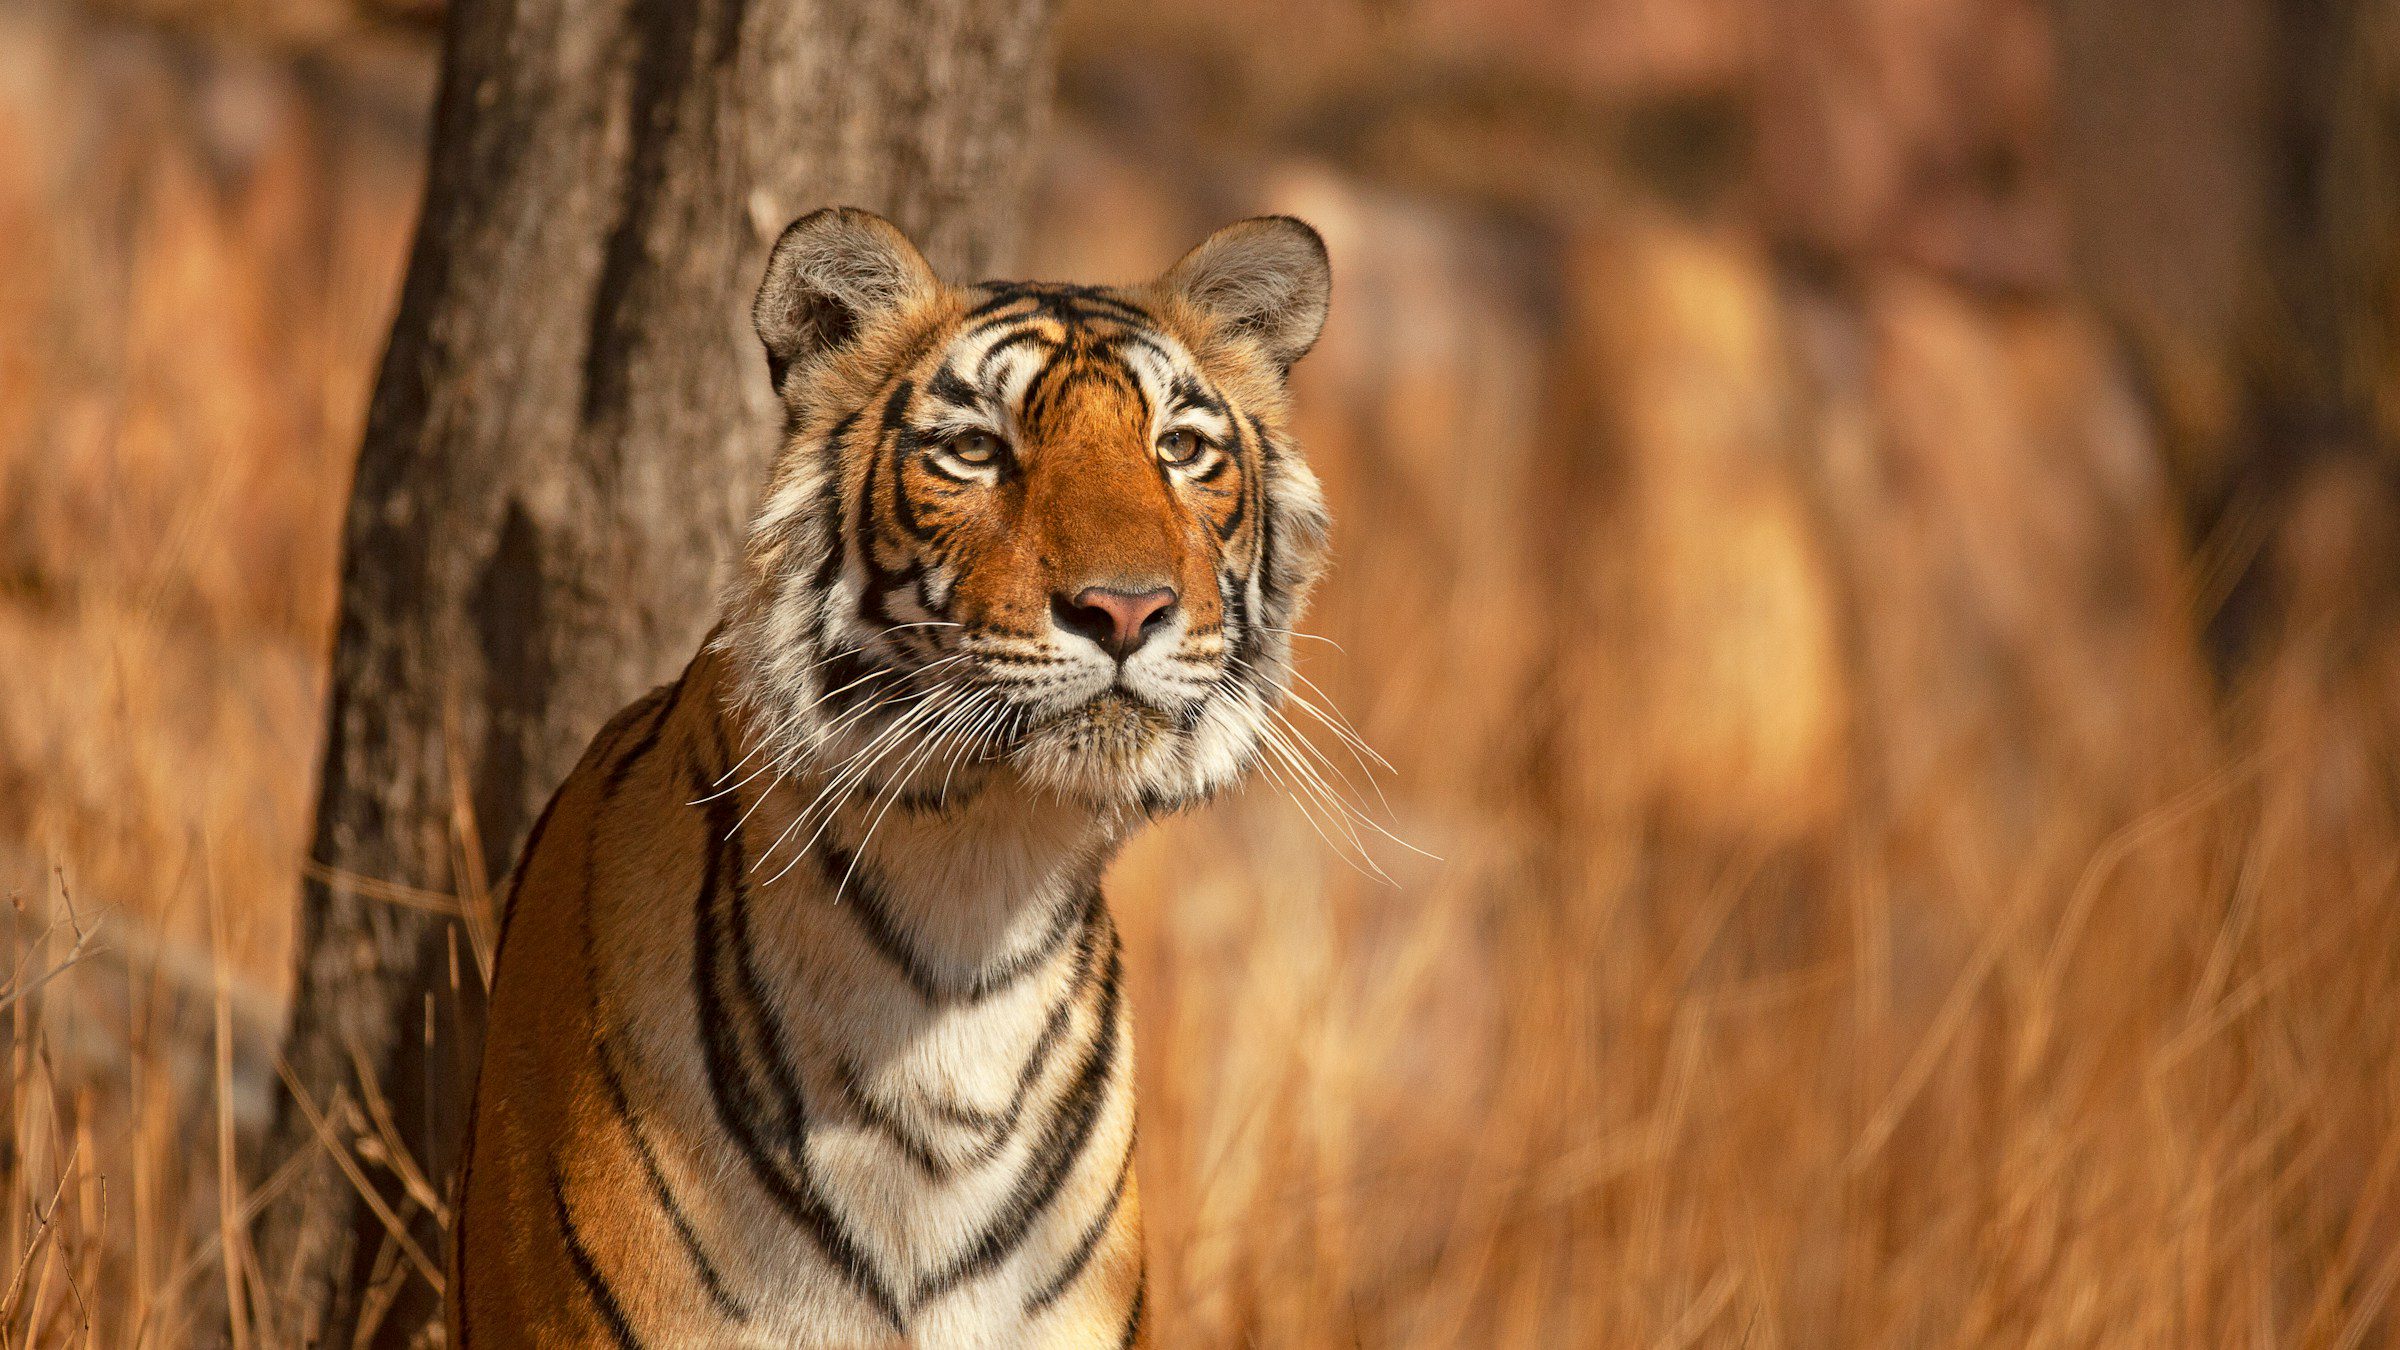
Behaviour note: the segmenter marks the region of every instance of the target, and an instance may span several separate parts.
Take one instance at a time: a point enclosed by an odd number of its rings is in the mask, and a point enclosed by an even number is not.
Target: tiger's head
[[[1286,376],[1323,327],[1331,284],[1326,250],[1315,230],[1289,217],[1250,219],[1216,232],[1151,284],[1122,288],[1004,282],[946,284],[895,226],[866,211],[828,208],[794,222],[776,243],[753,312],[788,430],[748,542],[724,643],[736,656],[750,723],[776,758],[912,798],[998,772],[1101,809],[1173,810],[1234,783],[1261,754],[1290,674],[1290,632],[1324,561],[1328,522],[1316,480],[1287,436]]]

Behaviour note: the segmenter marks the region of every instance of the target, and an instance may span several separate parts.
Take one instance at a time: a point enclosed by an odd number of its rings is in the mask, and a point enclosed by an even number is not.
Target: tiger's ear
[[[1331,281],[1328,253],[1320,236],[1311,226],[1291,216],[1271,216],[1243,220],[1218,230],[1169,269],[1159,284],[1215,319],[1223,328],[1256,341],[1277,364],[1287,370],[1313,346],[1327,318]]]
[[[796,220],[784,229],[772,251],[753,308],[753,324],[764,346],[772,381],[779,390],[788,369],[849,343],[862,332],[937,294],[939,282],[917,249],[896,226],[876,214],[852,207],[823,208]]]

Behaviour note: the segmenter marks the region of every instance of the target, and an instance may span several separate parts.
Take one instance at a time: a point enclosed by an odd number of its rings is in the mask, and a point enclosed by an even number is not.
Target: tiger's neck
[[[886,772],[852,776],[847,761],[829,760],[756,776],[765,788],[737,792],[748,856],[746,875],[763,893],[800,891],[818,903],[831,902],[913,991],[932,1003],[973,1000],[1026,972],[1030,964],[1057,955],[1098,902],[1100,874],[1134,827],[1133,818],[1028,786],[1006,768],[969,764],[922,769],[901,780]],[[730,672],[713,660],[698,675],[722,698]]]

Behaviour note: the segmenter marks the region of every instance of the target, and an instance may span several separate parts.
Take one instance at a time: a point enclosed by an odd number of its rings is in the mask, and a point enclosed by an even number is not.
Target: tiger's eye
[[[952,438],[947,444],[948,453],[960,463],[973,467],[986,467],[998,463],[1006,451],[998,436],[982,431],[969,431]]]
[[[1197,433],[1186,429],[1176,429],[1165,434],[1158,440],[1158,452],[1162,460],[1171,465],[1180,466],[1189,464],[1198,458],[1207,447],[1208,442]]]

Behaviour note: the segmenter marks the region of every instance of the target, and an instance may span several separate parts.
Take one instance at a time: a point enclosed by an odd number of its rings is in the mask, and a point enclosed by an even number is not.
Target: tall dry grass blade
[[[66,1188],[73,1179],[81,1154],[71,1149],[62,1167],[47,1203],[30,1206],[29,1215],[36,1223],[29,1245],[18,1255],[6,1291],[0,1291],[0,1347],[9,1346],[20,1311],[38,1310],[38,1289],[48,1270],[48,1254],[55,1245],[54,1236]],[[37,1296],[30,1305],[23,1302],[29,1272],[35,1275]],[[39,1269],[34,1268],[37,1260],[42,1263]]]
[[[1730,1305],[1740,1286],[1740,1279],[1733,1271],[1722,1271],[1714,1278],[1691,1303],[1668,1331],[1656,1343],[1657,1350],[1688,1350],[1698,1344]]]
[[[223,1267],[229,1333],[233,1350],[251,1350],[252,1332],[242,1237],[237,1211],[240,1191],[237,1130],[233,1114],[233,1037],[222,896],[204,864],[201,870],[207,902],[213,982],[213,1054],[219,1243],[224,1255]]]
[[[433,1216],[444,1229],[449,1228],[451,1219],[449,1206],[421,1169],[403,1139],[364,1053],[354,1041],[346,1041],[346,1048],[382,1155],[380,1160],[398,1176],[411,1199]]]
[[[495,953],[497,917],[493,912],[491,887],[470,786],[472,780],[458,733],[454,693],[444,701],[443,738],[450,795],[450,818],[454,876],[460,880],[459,901],[481,984],[488,990]]]
[[[264,1209],[283,1193],[304,1168],[307,1161],[305,1154],[296,1154],[282,1162],[267,1180],[244,1197],[237,1214],[236,1234],[246,1234]],[[204,1240],[165,1281],[159,1298],[154,1301],[152,1308],[174,1308],[180,1304],[183,1291],[204,1272],[222,1251],[222,1229],[209,1233]],[[136,1327],[130,1343],[137,1349],[147,1343],[147,1334],[156,1329],[155,1319],[146,1316]]]
[[[358,1165],[349,1148],[340,1139],[283,1057],[277,1054],[276,1070],[317,1138],[384,1229],[438,1296],[446,1286],[441,1272],[409,1232],[407,1223],[395,1212]]]
[[[301,876],[331,886],[337,886],[369,899],[442,915],[463,916],[466,911],[459,897],[415,886],[373,878],[308,859],[301,864]]]

